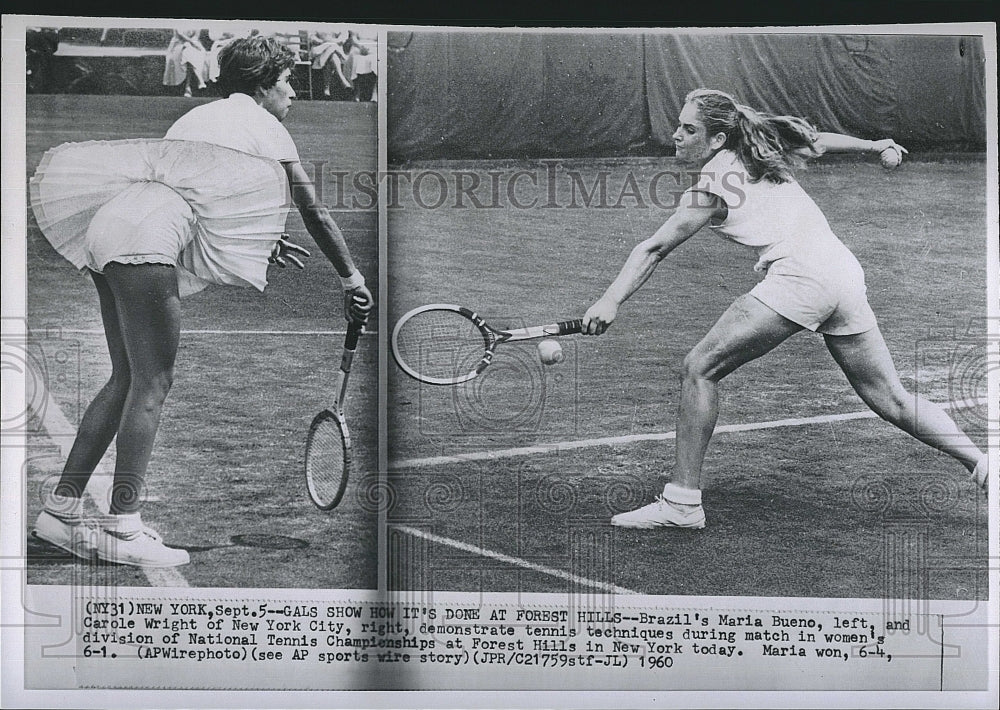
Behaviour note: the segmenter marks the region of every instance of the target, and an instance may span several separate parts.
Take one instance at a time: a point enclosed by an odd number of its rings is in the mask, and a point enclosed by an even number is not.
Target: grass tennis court
[[[601,338],[562,339],[566,362],[543,370],[531,344],[506,348],[486,376],[460,389],[418,385],[389,364],[389,456],[399,464],[390,474],[389,584],[404,589],[590,592],[611,587],[654,594],[874,597],[986,598],[986,504],[957,465],[876,419],[851,417],[864,409],[816,336],[802,334],[723,382],[719,428],[764,422],[758,429],[717,433],[706,460],[706,509],[710,526],[701,532],[617,530],[607,524],[612,514],[646,502],[659,491],[674,451],[668,433],[674,428],[680,360],[730,302],[754,284],[751,256],[706,232],[681,247],[625,306],[613,328]],[[339,296],[331,268],[316,254],[305,272],[273,270],[267,293],[215,287],[186,300],[177,371],[150,470],[148,520],[193,554],[182,573],[193,586],[369,588],[376,584],[376,501],[368,478],[353,482],[340,509],[320,514],[306,499],[300,470],[306,425],[331,396],[341,336]],[[980,158],[939,160],[918,157],[891,174],[868,162],[817,162],[799,178],[867,270],[870,299],[906,383],[936,401],[985,396],[985,162]],[[502,193],[503,208],[424,208],[405,189],[389,212],[389,324],[413,306],[437,300],[471,306],[499,324],[524,325],[580,316],[612,278],[633,244],[661,224],[668,212],[626,199],[623,208],[514,208]],[[94,288],[48,246],[28,214],[28,318],[36,351],[45,354],[46,385],[72,424],[109,373]],[[67,141],[161,135],[192,103],[182,99],[29,96],[27,130],[29,176],[46,148]],[[324,161],[333,170],[375,169],[375,106],[344,103],[296,103],[287,123],[305,161]],[[348,413],[362,470],[374,470],[376,445],[376,337],[364,338],[352,378]],[[605,172],[613,204],[630,173],[644,187],[658,171],[677,169],[669,159],[563,161],[589,187]],[[522,179],[513,193],[524,203],[534,195],[545,205],[544,167],[535,162],[411,164],[407,169],[471,173],[488,186],[492,170],[506,179],[522,168],[540,175],[538,194]],[[58,449],[41,431],[28,439],[27,522],[39,511],[38,485],[60,470]],[[364,273],[376,274],[376,219],[371,210],[335,214]],[[71,583],[76,573],[69,557],[28,540],[29,583]],[[985,412],[982,406],[953,412],[977,443],[985,446]],[[233,535],[285,535],[290,549],[256,549],[232,544]],[[119,585],[148,585],[141,571],[116,567],[104,570]],[[518,453],[514,448],[577,442],[559,453]],[[309,239],[294,213],[288,227],[308,246]],[[469,452],[485,453],[475,461],[434,460]],[[557,203],[570,204],[566,180],[559,179]],[[794,426],[766,424],[795,418],[806,421]]]
[[[755,284],[754,256],[704,230],[668,257],[601,338],[560,338],[567,360],[551,368],[540,365],[533,343],[503,346],[485,376],[457,388],[421,384],[389,366],[390,586],[399,589],[539,591],[585,594],[617,588],[651,594],[846,597],[985,598],[987,593],[987,506],[960,466],[875,418],[855,414],[866,410],[816,335],[801,333],[762,359],[742,368],[721,383],[719,431],[709,447],[704,476],[708,527],[702,531],[612,529],[610,515],[647,503],[659,492],[672,459],[681,359],[732,301]],[[552,194],[542,162],[424,162],[404,166],[412,177],[426,170],[446,177],[425,180],[426,194],[402,189],[397,209],[389,209],[389,322],[420,303],[443,302],[469,306],[494,325],[532,325],[581,316],[612,279],[633,245],[656,229],[670,212],[628,197],[620,209],[612,206],[634,179],[642,192],[659,171],[681,170],[671,159],[562,160]],[[866,269],[869,297],[906,385],[939,402],[986,397],[985,161],[981,156],[941,159],[919,155],[891,173],[868,161],[817,161],[799,178]],[[569,171],[576,171],[588,190],[606,176],[609,206],[573,204]],[[982,448],[986,443],[985,403],[955,410],[953,416]],[[481,203],[500,203],[498,208],[456,207],[458,173],[479,177]],[[450,183],[450,198],[437,207],[437,185]],[[472,452],[475,461],[448,458]]]
[[[308,501],[302,471],[305,433],[314,414],[332,402],[344,330],[339,282],[293,209],[287,230],[313,253],[305,271],[270,269],[267,292],[214,286],[183,301],[182,333],[174,386],[168,399],[149,471],[145,520],[164,533],[167,543],[190,548],[192,564],[178,569],[192,586],[239,587],[372,588],[377,584],[377,514],[351,490],[339,508],[331,513],[320,512]],[[59,408],[72,425],[111,372],[94,288],[49,246],[28,212],[27,248],[29,349],[44,361],[46,385]],[[27,165],[29,177],[46,149],[66,141],[162,136],[171,123],[196,102],[177,98],[78,96],[29,96],[27,107]],[[370,171],[376,168],[376,106],[349,102],[304,102],[295,104],[286,122],[305,165],[321,163],[325,171]],[[377,321],[372,321],[355,363],[347,407],[360,471],[375,471],[377,440]],[[34,417],[27,459],[27,524],[31,526],[40,509],[39,485],[62,469],[58,450]],[[377,274],[377,219],[373,209],[334,212],[360,268],[373,283]],[[68,554],[28,539],[28,583],[70,584],[77,573]],[[149,583],[139,569],[109,567],[103,571],[115,584],[141,586]],[[233,536],[283,536],[279,550],[233,545]]]

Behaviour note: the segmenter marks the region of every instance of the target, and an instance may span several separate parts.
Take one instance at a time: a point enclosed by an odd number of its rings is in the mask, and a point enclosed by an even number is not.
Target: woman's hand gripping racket
[[[350,436],[343,410],[348,379],[353,359],[364,324],[357,321],[351,321],[344,341],[343,352],[338,378],[338,393],[335,405],[332,409],[325,409],[314,417],[308,433],[305,456],[305,475],[310,499],[322,510],[331,510],[339,504],[345,492],[352,463],[352,453]]]
[[[429,304],[412,310],[402,316],[395,326],[391,338],[391,348],[397,363],[404,372],[422,382],[438,385],[454,385],[468,381],[483,373],[493,360],[497,346],[501,343],[581,333],[581,319],[531,327],[505,330],[492,327],[474,312],[466,308],[447,304]]]

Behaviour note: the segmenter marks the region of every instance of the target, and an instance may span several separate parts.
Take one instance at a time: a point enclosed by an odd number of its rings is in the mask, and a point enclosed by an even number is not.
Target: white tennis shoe
[[[694,529],[705,528],[706,518],[702,505],[678,507],[659,495],[652,503],[632,511],[615,515],[611,521],[612,525],[622,527],[645,529],[660,527],[672,527]]]
[[[101,535],[101,531],[95,526],[90,525],[82,516],[76,516],[58,517],[48,511],[43,510],[37,519],[32,532],[35,537],[84,559],[92,560],[96,553],[97,542]]]
[[[162,541],[151,535],[148,529],[144,528],[138,532],[125,535],[121,533],[103,529],[97,541],[96,553],[99,558],[112,563],[154,568],[179,566],[191,562],[187,550],[167,547]]]
[[[142,531],[148,536],[158,542],[162,542],[163,540],[162,535],[156,530],[147,524],[142,523]],[[108,529],[113,527],[113,516],[106,514],[102,514],[98,516],[97,523],[103,528]]]

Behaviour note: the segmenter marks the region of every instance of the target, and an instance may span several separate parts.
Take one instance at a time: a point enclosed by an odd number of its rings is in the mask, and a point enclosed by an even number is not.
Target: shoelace
[[[124,541],[132,541],[144,536],[154,540],[158,539],[145,528],[145,527],[137,531],[120,531],[105,529],[105,532],[115,538]]]

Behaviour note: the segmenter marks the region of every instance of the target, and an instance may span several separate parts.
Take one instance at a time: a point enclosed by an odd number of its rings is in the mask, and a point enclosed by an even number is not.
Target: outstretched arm
[[[615,319],[618,307],[645,283],[660,262],[672,251],[706,225],[713,216],[724,213],[725,207],[717,196],[699,192],[685,192],[678,210],[652,236],[637,245],[630,254],[618,275],[599,300],[588,309],[583,319],[583,330],[585,334],[598,335],[604,332]]]
[[[335,269],[340,277],[345,295],[344,311],[346,319],[364,322],[373,305],[372,295],[365,285],[364,277],[356,268],[343,235],[325,205],[317,201],[312,181],[299,162],[285,162],[284,166],[291,188],[293,201],[299,210],[306,228]]]
[[[869,152],[880,153],[888,148],[892,147],[904,154],[909,152],[890,138],[874,141],[857,138],[848,135],[833,133],[826,133],[820,132],[813,146],[819,153],[834,152]]]

